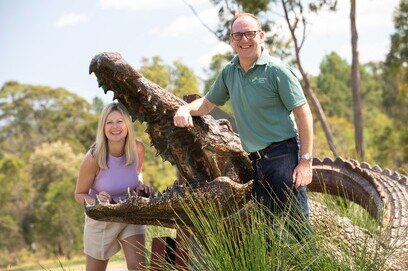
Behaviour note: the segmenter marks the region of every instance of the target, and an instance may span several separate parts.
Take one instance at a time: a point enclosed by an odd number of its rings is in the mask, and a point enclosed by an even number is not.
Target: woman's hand
[[[153,186],[148,186],[141,182],[140,181],[135,189],[136,193],[141,196],[145,197],[149,197],[149,196],[154,194],[155,190],[154,190]]]
[[[104,191],[100,192],[100,193],[96,195],[98,200],[99,200],[101,204],[107,204],[111,201],[111,197],[107,192]]]

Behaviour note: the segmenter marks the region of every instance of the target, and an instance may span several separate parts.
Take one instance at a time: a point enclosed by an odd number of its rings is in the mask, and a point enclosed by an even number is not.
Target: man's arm
[[[174,123],[175,126],[180,127],[193,127],[194,125],[193,126],[192,116],[201,116],[209,113],[215,106],[215,105],[206,98],[202,96],[202,98],[196,100],[188,104],[179,107],[173,119]]]
[[[312,154],[313,150],[313,118],[310,109],[309,105],[306,103],[302,105],[293,109],[293,111],[298,130],[300,141],[300,154],[303,155],[307,153]],[[293,181],[296,187],[307,185],[312,181],[312,159],[301,159],[300,163],[295,169],[293,173]]]

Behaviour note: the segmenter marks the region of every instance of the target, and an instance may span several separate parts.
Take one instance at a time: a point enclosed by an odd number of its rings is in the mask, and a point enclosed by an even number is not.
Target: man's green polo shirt
[[[261,55],[253,66],[245,73],[241,67],[237,56],[234,57],[231,62],[226,65],[221,72],[205,97],[214,104],[219,105],[223,105],[230,97],[242,144],[245,150],[249,152],[257,151],[263,149],[272,143],[281,141],[297,136],[297,131],[292,112],[294,108],[307,103],[298,79],[290,67],[278,60],[272,57],[264,49]]]

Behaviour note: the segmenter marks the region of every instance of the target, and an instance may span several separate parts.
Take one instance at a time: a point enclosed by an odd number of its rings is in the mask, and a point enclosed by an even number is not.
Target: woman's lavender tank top
[[[108,168],[106,169],[101,169],[97,175],[89,191],[89,195],[95,198],[98,193],[104,191],[111,195],[112,199],[116,202],[118,202],[120,197],[121,200],[126,200],[128,187],[131,189],[135,189],[139,181],[137,171],[137,163],[127,166],[126,163],[126,158],[124,154],[120,157],[115,157],[110,154],[109,153],[107,162]]]

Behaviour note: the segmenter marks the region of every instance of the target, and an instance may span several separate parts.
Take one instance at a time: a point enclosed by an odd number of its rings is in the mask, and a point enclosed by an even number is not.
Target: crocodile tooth
[[[107,86],[106,85],[102,85],[102,88],[105,94],[107,94],[108,90],[109,90]]]
[[[98,195],[96,195],[95,202],[94,206],[96,206],[100,204],[100,200]]]
[[[92,206],[95,204],[90,204],[87,200],[85,196],[84,198],[84,201],[86,206]]]
[[[150,102],[152,97],[149,95],[147,99],[148,102]]]

